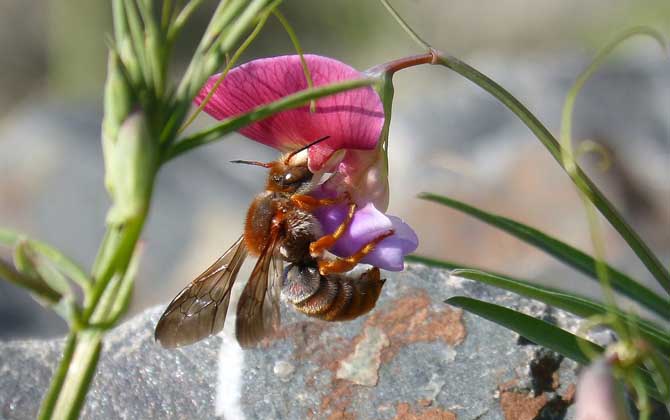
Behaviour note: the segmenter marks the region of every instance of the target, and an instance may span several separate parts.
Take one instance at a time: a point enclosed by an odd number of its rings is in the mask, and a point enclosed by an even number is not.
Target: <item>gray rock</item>
[[[163,308],[155,306],[116,328],[107,337],[98,371],[84,409],[83,419],[173,419],[209,418],[223,414],[230,420],[238,418],[257,419],[353,418],[404,419],[411,418],[460,419],[573,418],[569,405],[574,391],[576,364],[538,346],[520,341],[517,335],[496,325],[442,303],[444,299],[456,295],[467,295],[521,309],[536,316],[546,316],[547,310],[543,305],[466,280],[449,276],[448,272],[411,264],[404,273],[390,273],[377,307],[368,315],[347,323],[329,323],[309,319],[286,307],[282,310],[283,326],[275,335],[262,341],[257,348],[243,352],[228,335],[209,339],[189,347],[176,350],[164,350],[152,341],[153,329]],[[0,342],[0,417],[7,419],[34,418],[62,346],[61,340],[41,341]],[[576,326],[576,319],[561,313],[556,319],[571,330]]]

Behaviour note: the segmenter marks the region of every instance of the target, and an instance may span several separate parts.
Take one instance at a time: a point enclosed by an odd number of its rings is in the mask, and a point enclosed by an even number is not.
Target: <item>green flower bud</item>
[[[142,111],[136,111],[128,116],[119,129],[116,142],[110,145],[105,155],[107,171],[106,179],[114,205],[108,216],[108,222],[115,224],[121,224],[142,214],[148,207],[149,199],[158,165],[158,143],[151,134],[145,115]]]
[[[109,172],[107,165],[109,161],[107,157],[111,152],[113,144],[115,143],[121,125],[132,109],[132,91],[128,82],[118,55],[114,50],[110,50],[108,57],[108,62],[107,77],[105,85],[104,98],[104,115],[102,125],[102,140],[103,152],[105,156],[105,171]],[[106,185],[111,194],[111,186],[106,178]]]

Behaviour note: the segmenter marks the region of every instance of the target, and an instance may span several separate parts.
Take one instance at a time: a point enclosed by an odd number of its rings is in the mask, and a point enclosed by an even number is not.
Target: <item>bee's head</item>
[[[284,155],[276,161],[267,163],[252,161],[237,160],[231,162],[249,164],[264,167],[270,169],[268,177],[266,189],[270,191],[289,193],[306,192],[309,188],[314,174],[309,169],[307,160],[309,147],[325,140],[330,136],[325,136],[299,149]]]
[[[306,159],[303,161],[296,161],[297,155],[292,158],[287,159],[281,158],[277,161],[273,162],[269,172],[267,184],[267,189],[273,191],[289,193],[295,193],[308,187],[312,180],[313,174],[308,168]]]

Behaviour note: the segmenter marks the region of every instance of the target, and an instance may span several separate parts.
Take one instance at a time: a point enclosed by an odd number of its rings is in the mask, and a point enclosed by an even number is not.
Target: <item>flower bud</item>
[[[132,96],[129,84],[122,69],[122,65],[116,51],[110,50],[108,57],[107,79],[105,83],[104,98],[104,115],[102,125],[102,141],[103,153],[105,157],[105,172],[109,174],[109,163],[111,159],[109,157],[112,153],[113,145],[115,144],[120,126],[131,111],[132,103]],[[110,179],[106,176],[105,183],[110,195],[112,186],[109,183]]]
[[[128,116],[119,129],[116,142],[108,146],[105,156],[107,170],[106,180],[114,205],[108,216],[108,223],[122,223],[139,215],[146,210],[158,165],[158,144],[152,136],[148,126],[145,114],[141,111],[136,111]]]
[[[132,91],[130,87],[119,58],[115,51],[109,51],[107,73],[104,91],[104,116],[102,125],[103,137],[115,141],[120,126],[131,111],[132,103]]]

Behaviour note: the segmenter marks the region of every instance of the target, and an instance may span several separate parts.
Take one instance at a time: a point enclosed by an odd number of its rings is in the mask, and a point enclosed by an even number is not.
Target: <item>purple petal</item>
[[[404,267],[404,256],[415,250],[418,245],[418,239],[414,231],[398,217],[385,215],[375,208],[371,202],[357,210],[347,232],[341,237],[330,251],[337,256],[344,257],[352,255],[369,242],[391,229],[395,231],[393,235],[380,242],[371,253],[361,260],[361,262],[392,271],[401,271]],[[322,224],[325,233],[331,233],[339,226],[346,216],[347,210],[347,205],[337,205],[316,210],[315,214]]]

